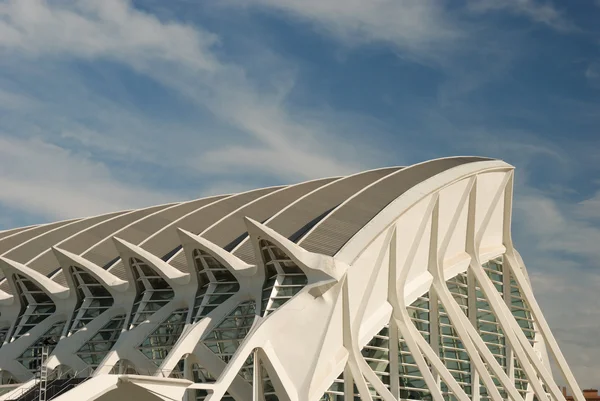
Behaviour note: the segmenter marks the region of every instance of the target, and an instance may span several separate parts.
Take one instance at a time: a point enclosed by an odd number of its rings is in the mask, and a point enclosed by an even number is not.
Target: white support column
[[[263,379],[261,366],[257,350],[256,348],[253,352],[253,396],[252,401],[264,401],[264,396]]]
[[[399,245],[395,229],[389,253],[389,259],[388,300],[393,308],[393,315],[399,330],[421,373],[430,391],[434,401],[445,401],[440,389],[439,381],[433,374],[423,355],[428,358],[436,373],[442,377],[459,401],[470,401],[468,396],[450,373],[430,346],[413,324],[407,311],[405,301],[405,285],[409,270],[412,265],[433,209],[438,199],[437,195],[431,199],[422,221],[417,231],[404,265],[400,269],[396,251]],[[433,319],[430,312],[430,327],[437,323],[437,315]]]
[[[512,174],[507,174],[507,176],[497,191],[488,209],[474,238],[468,238],[467,249],[472,258],[470,268],[479,282],[480,286],[500,324],[520,361],[526,358],[530,361],[531,365],[522,363],[521,364],[539,400],[546,399],[546,393],[537,379],[538,374],[549,389],[553,397],[557,400],[564,400],[564,397],[552,377],[538,357],[506,304],[483,269],[479,260],[479,250],[482,238],[489,223],[492,215],[502,196],[511,182]],[[517,270],[511,268],[511,253],[507,251],[505,261],[511,269],[511,275]],[[470,208],[474,208],[475,200],[471,202]],[[472,194],[472,198],[476,198],[475,188]],[[506,229],[506,218],[504,235],[508,235]],[[507,207],[506,196],[504,206]],[[537,373],[533,373],[532,365]],[[468,224],[474,224],[473,220]],[[510,242],[510,236],[506,242]],[[469,217],[474,219],[474,215]]]
[[[431,234],[429,265],[429,271],[433,277],[433,286],[452,323],[470,358],[491,396],[494,401],[502,401],[502,397],[497,388],[479,353],[481,352],[496,376],[501,376],[504,372],[483,342],[475,345],[468,333],[468,329],[474,329],[446,286],[443,268],[443,257],[451,237],[456,227],[458,219],[468,199],[474,185],[474,179],[471,179],[470,183],[464,192],[441,245],[438,249],[439,221],[439,199],[434,208],[432,214]],[[514,401],[523,401],[519,395]]]
[[[399,383],[399,330],[393,315],[389,323],[389,327],[388,331],[389,341],[388,340],[389,347],[390,379],[390,391],[396,400],[400,398]],[[396,267],[390,263],[390,270]]]
[[[389,251],[391,240],[394,238],[395,226],[387,231],[387,233],[382,247],[380,251],[367,285],[356,312],[355,318],[350,327],[350,351],[349,362],[355,363],[362,374],[385,401],[396,401],[393,395],[381,381],[368,364],[360,351],[358,343],[359,331],[360,325],[364,319],[366,308],[368,301],[372,294],[375,283],[384,264],[390,265],[385,261],[385,253]],[[362,398],[364,396],[358,387]],[[372,396],[368,393],[369,401]],[[356,373],[352,372],[356,380]],[[345,283],[347,289],[347,280]]]
[[[349,294],[347,276],[345,276],[342,283],[343,307],[343,342],[344,346],[348,352],[347,370],[349,370],[353,378],[361,398],[366,401],[373,401],[366,382],[360,370],[356,361],[356,357],[352,342],[352,327],[349,303]]]
[[[478,231],[476,233],[475,222],[475,218],[477,199],[477,184],[476,180],[471,190],[469,205],[468,224],[467,251],[471,257],[471,261],[469,269],[479,284],[480,288],[487,299],[491,309],[497,318],[505,334],[505,338],[511,343],[513,347],[520,347],[519,342],[514,340],[511,329],[507,326],[502,324],[503,318],[502,313],[497,313],[498,305],[506,307],[506,304],[479,263],[479,246],[481,239],[493,212],[512,177],[512,173],[507,175],[499,187],[489,207]],[[503,371],[499,374],[495,373],[507,391],[513,397],[518,396],[518,400],[523,398],[517,391],[513,381]],[[493,358],[493,366],[499,366],[477,333],[473,330],[469,332],[480,348],[484,346],[483,355],[487,355]],[[545,397],[543,390],[538,382],[530,380],[538,397]],[[532,372],[530,366],[523,366],[527,376],[535,378],[535,375],[531,376]]]
[[[344,399],[353,400],[354,400],[354,380],[349,365],[347,364],[344,369],[343,375],[344,385]]]
[[[509,377],[511,381],[515,382],[515,363],[514,359],[515,357],[514,353],[513,348],[510,344],[510,342],[506,340],[506,333],[505,335],[505,350],[507,361],[507,372]],[[510,269],[503,263],[502,267],[503,277],[503,296],[506,306],[510,305],[511,289],[511,276]]]
[[[545,399],[546,394],[537,378],[539,373],[546,385],[550,387],[554,384],[555,389],[560,395],[560,391],[547,372],[542,372],[543,366],[518,324],[510,312],[489,278],[477,261],[472,261],[478,265],[471,265],[471,269],[478,279],[481,288],[488,301],[493,312],[498,320],[507,340],[510,342],[516,355],[521,362],[520,364],[524,371],[539,400]]]
[[[511,271],[514,275],[515,280],[521,289],[523,295],[528,303],[535,321],[538,326],[540,332],[544,339],[546,346],[550,349],[550,353],[554,356],[555,360],[569,387],[576,401],[586,401],[574,376],[569,368],[565,358],[560,349],[559,346],[551,332],[550,328],[534,296],[533,292],[520,268],[520,264],[516,256],[511,252],[507,252],[507,256]],[[557,398],[559,401],[561,398]]]
[[[468,301],[468,317],[473,327],[477,327],[477,301],[475,280],[471,271],[467,271]],[[472,364],[471,366],[471,380],[472,392],[471,396],[473,401],[480,401],[480,378],[478,373]]]
[[[429,344],[434,352],[439,356],[439,346],[440,342],[439,329],[439,301],[437,295],[435,291],[430,291],[429,294],[430,327],[430,331]],[[435,370],[433,373],[435,379],[438,384],[438,388],[440,385],[440,378],[438,373]],[[431,318],[433,315],[434,319]]]

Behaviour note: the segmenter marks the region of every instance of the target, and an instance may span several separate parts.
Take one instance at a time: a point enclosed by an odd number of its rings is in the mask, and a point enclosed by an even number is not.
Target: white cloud
[[[145,188],[135,183],[122,182],[111,174],[109,170],[104,164],[91,161],[86,157],[37,139],[23,140],[0,136],[0,171],[4,171],[0,178],[0,202],[15,210],[30,212],[53,219],[60,219],[83,216],[171,202],[179,199],[177,194],[165,194]]]
[[[552,3],[548,1],[526,0],[505,0],[501,1],[491,0],[478,0],[470,2],[470,6],[473,11],[484,12],[502,10],[518,15],[524,16],[530,19],[534,22],[544,24],[551,28],[561,32],[570,32],[578,30],[577,26],[571,21],[560,11],[554,7]]]
[[[421,57],[436,58],[436,52],[443,50],[441,45],[446,44],[463,36],[463,30],[451,20],[439,2],[431,0],[414,1],[382,0],[367,2],[360,0],[256,0],[245,2],[231,0],[224,4],[242,7],[257,7],[269,9],[311,24],[318,30],[327,32],[348,45],[354,46],[376,42],[388,43],[410,55]]]
[[[22,136],[34,131],[44,136],[46,142],[66,146],[75,144],[93,152],[107,153],[109,158],[148,163],[169,163],[171,168],[199,177],[209,173],[219,173],[227,180],[241,170],[246,174],[267,174],[287,182],[355,171],[367,164],[368,147],[359,152],[349,147],[335,144],[341,132],[337,130],[337,121],[329,117],[308,121],[286,104],[287,96],[294,86],[293,71],[272,70],[270,64],[266,65],[262,76],[249,77],[243,66],[220,60],[216,51],[219,41],[216,36],[197,27],[171,21],[163,21],[150,14],[140,11],[124,0],[110,0],[49,2],[41,0],[12,0],[0,5],[0,53],[13,70],[19,70],[22,65],[31,69],[31,61],[48,63],[54,79],[65,81],[69,91],[80,91],[72,96],[75,102],[81,101],[85,105],[71,104],[78,113],[84,107],[84,116],[69,111],[68,103],[58,110],[49,101],[35,116],[12,124],[10,132]],[[212,114],[213,122],[202,121],[196,130],[149,120],[138,114],[80,88],[63,65],[70,60],[107,60],[123,64],[161,84],[205,113]],[[20,190],[24,198],[32,195],[29,191],[13,182],[14,198]],[[105,179],[109,181],[110,171],[114,176],[116,167],[107,163]],[[236,136],[240,139],[238,148],[229,145]],[[102,207],[90,205],[88,214]],[[80,120],[96,122],[95,126],[87,125]],[[8,98],[13,105],[18,97]],[[39,205],[29,205],[33,210]],[[82,205],[81,213],[86,214]]]
[[[4,17],[0,23],[0,45],[5,48],[17,50],[35,56],[48,55],[52,56],[69,55],[88,58],[104,57],[134,63],[161,60],[187,64],[191,68],[199,71],[213,69],[215,61],[207,50],[216,40],[215,36],[192,27],[177,23],[163,23],[152,15],[139,12],[130,7],[129,2],[117,0],[50,2],[42,0],[11,0],[7,3],[0,5],[0,16]]]

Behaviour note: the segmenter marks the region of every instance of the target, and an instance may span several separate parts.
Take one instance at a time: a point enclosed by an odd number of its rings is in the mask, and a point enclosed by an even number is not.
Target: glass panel
[[[55,312],[56,308],[51,298],[29,279],[16,273],[13,277],[16,285],[21,309],[12,335],[11,342],[17,339],[28,332],[31,328],[40,323]]]
[[[50,354],[60,339],[63,330],[66,322],[60,322],[54,324],[51,328],[23,353],[15,359],[23,365],[33,373],[34,373],[39,369],[40,365],[42,350],[43,346],[47,346]]]
[[[238,282],[230,271],[215,258],[211,255],[197,248],[193,253],[196,268],[198,283],[198,288],[193,313],[193,321],[196,322],[204,317],[238,291],[240,287]]]
[[[238,305],[227,317],[218,324],[207,334],[203,340],[204,344],[224,361],[228,363],[246,336],[253,324],[256,314],[256,305],[251,300]],[[249,357],[244,366],[240,371],[240,375],[249,382],[252,382],[252,357]]]
[[[93,367],[97,367],[117,341],[120,334],[124,326],[125,320],[125,315],[119,315],[114,317],[104,326],[89,340],[78,350],[77,355],[89,365]]]
[[[187,313],[188,309],[181,309],[173,312],[173,314],[159,325],[137,348],[149,359],[158,367],[166,357],[179,338],[182,332],[186,322]]]
[[[129,329],[132,329],[149,318],[155,312],[167,304],[174,296],[174,292],[167,282],[161,276],[142,261],[131,257],[130,262],[133,272],[137,292],[136,296],[130,317],[129,325]]]
[[[109,291],[96,280],[92,275],[80,268],[71,265],[70,270],[73,279],[76,285],[77,303],[71,319],[67,335],[71,335],[112,306],[114,301]]]
[[[295,262],[281,250],[273,244],[265,240],[261,240],[259,243],[266,271],[265,282],[263,286],[263,293],[261,309],[264,317],[271,313],[284,304],[302,289],[307,283],[307,277]]]

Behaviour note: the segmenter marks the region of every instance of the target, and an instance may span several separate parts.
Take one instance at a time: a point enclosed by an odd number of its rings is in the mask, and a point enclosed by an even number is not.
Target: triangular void
[[[17,339],[28,332],[34,327],[39,324],[56,311],[56,307],[51,298],[30,279],[20,274],[14,274],[13,277],[17,290],[20,303],[20,312],[16,322],[15,327],[12,332],[11,342]]]
[[[69,324],[68,335],[70,335],[82,328],[88,323],[110,308],[114,304],[114,300],[109,291],[88,272],[78,267],[70,266],[69,271],[76,287],[77,303]]]
[[[214,257],[208,253],[198,249],[194,249],[193,254],[194,261],[196,268],[198,287],[193,312],[193,322],[197,322],[233,295],[239,290],[240,286],[233,274],[222,264]]]
[[[263,262],[265,267],[265,281],[263,286],[262,307],[261,306],[262,316],[266,316],[274,311],[298,293],[301,289],[305,287],[308,281],[306,275],[298,265],[284,252],[271,242],[263,239],[259,241],[259,245]]]
[[[241,344],[250,330],[256,316],[256,304],[252,301],[247,301],[240,304],[205,336],[202,341],[207,347],[225,362],[229,362]],[[252,380],[253,360],[250,356],[238,374],[251,384]]]
[[[116,315],[106,324],[90,339],[77,351],[76,355],[93,368],[96,368],[112,348],[118,339],[124,326],[126,315]]]
[[[141,260],[136,258],[130,258],[130,264],[133,274],[136,291],[136,296],[130,317],[128,328],[132,329],[149,318],[153,314],[174,298],[174,292],[166,280]]]
[[[60,339],[66,322],[57,322],[39,338],[38,338],[34,344],[27,348],[16,360],[28,369],[31,373],[35,373],[39,369],[42,352],[42,347],[47,346],[50,354]]]
[[[137,348],[141,352],[157,366],[160,366],[171,350],[174,345],[182,334],[186,321],[188,308],[174,310],[169,317],[160,323],[158,327],[148,336],[144,340]]]

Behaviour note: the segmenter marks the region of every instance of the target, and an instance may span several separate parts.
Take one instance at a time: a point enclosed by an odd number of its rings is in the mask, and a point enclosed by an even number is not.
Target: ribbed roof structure
[[[510,231],[513,167],[501,161],[479,157],[451,157],[404,167],[386,167],[359,173],[151,207],[8,230],[0,232],[0,399],[116,400],[126,398],[257,401],[290,400],[326,401],[355,399],[391,401],[405,399],[445,401],[492,400],[530,401],[532,397],[564,401],[548,367],[551,356],[580,401],[576,384],[533,296],[522,260],[513,246]]]

